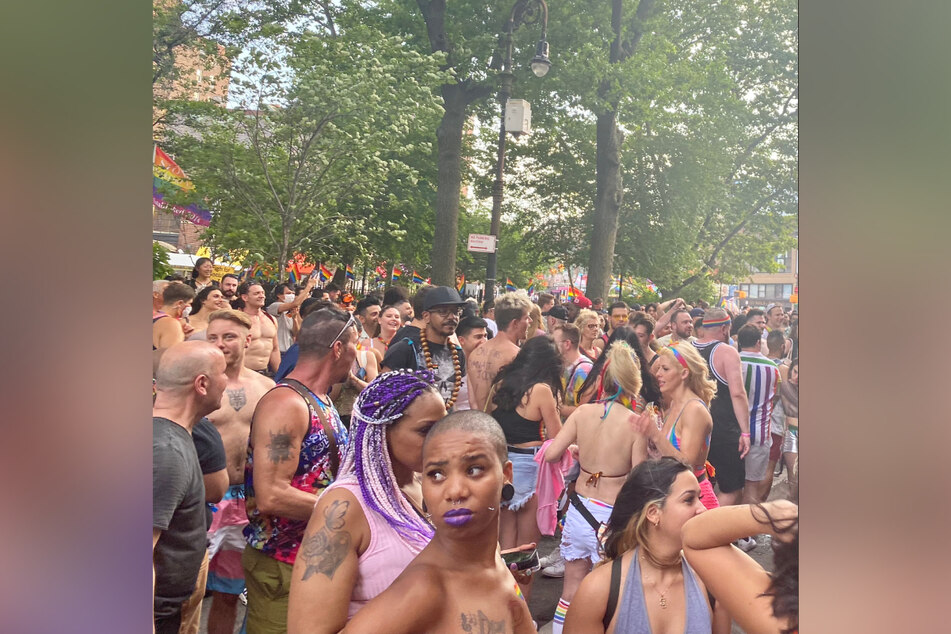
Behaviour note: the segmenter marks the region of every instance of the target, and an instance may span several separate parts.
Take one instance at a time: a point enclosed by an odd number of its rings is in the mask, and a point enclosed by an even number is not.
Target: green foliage
[[[153,280],[159,280],[163,279],[167,276],[173,274],[174,271],[169,264],[168,250],[157,242],[153,241]]]
[[[245,109],[227,110],[187,103],[174,112],[175,125],[169,130],[169,147],[180,157],[200,193],[216,213],[203,238],[217,250],[256,252],[276,268],[298,251],[313,261],[370,263],[377,256],[395,253],[410,229],[425,233],[426,220],[413,217],[432,188],[416,186],[419,168],[431,162],[431,141],[439,113],[439,103],[431,88],[446,80],[438,66],[442,57],[405,49],[400,38],[386,36],[369,27],[356,25],[336,37],[308,34],[278,40],[282,47],[252,49],[232,82],[233,97],[245,103]],[[283,65],[291,74],[276,72]]]

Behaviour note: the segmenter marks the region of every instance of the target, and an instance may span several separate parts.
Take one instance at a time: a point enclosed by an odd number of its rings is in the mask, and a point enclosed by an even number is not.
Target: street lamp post
[[[497,271],[497,253],[502,199],[503,199],[506,138],[505,120],[507,103],[511,93],[514,77],[511,71],[513,51],[513,32],[523,24],[534,24],[541,20],[542,28],[541,38],[536,47],[536,53],[531,63],[533,74],[542,78],[548,71],[551,65],[548,55],[547,30],[548,9],[545,0],[518,0],[514,6],[501,38],[499,56],[493,60],[493,68],[501,61],[501,67],[498,72],[500,84],[499,94],[500,110],[500,127],[495,179],[493,187],[493,203],[490,232],[496,239],[496,251],[488,254],[484,300],[491,300],[494,296]]]

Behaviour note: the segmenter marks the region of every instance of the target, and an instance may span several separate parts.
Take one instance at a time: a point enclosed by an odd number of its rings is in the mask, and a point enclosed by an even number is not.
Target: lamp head
[[[535,55],[531,62],[531,67],[533,72],[537,77],[541,77],[545,76],[551,67],[551,63],[548,56],[549,50],[549,46],[546,40],[543,39],[538,42]]]

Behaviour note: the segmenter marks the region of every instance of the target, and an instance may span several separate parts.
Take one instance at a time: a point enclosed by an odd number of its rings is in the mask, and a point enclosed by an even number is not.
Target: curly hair
[[[761,595],[772,597],[772,608],[774,617],[792,624],[781,633],[788,634],[798,631],[798,565],[799,527],[797,518],[781,526],[773,519],[761,503],[751,507],[755,518],[757,511],[762,513],[770,525],[774,534],[795,533],[793,538],[789,543],[773,539],[774,571],[770,574],[771,580],[766,592]]]
[[[530,339],[524,344],[513,361],[501,368],[496,375],[492,383],[496,390],[493,401],[499,409],[507,411],[516,409],[530,389],[536,384],[543,383],[550,387],[557,401],[561,400],[563,389],[562,384],[563,362],[555,346],[551,336],[538,336]]]

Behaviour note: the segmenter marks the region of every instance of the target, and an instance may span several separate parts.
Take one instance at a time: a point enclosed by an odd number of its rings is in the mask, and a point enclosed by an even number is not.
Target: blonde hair
[[[599,320],[598,314],[594,311],[590,309],[581,309],[579,313],[574,322],[574,325],[578,327],[579,330],[583,329],[585,324],[588,320],[592,319]]]
[[[251,329],[253,324],[251,318],[245,312],[231,309],[222,309],[211,312],[208,318],[208,324],[210,324],[214,321],[219,320],[224,320],[231,321],[246,328]]]
[[[676,347],[677,352],[687,364],[688,376],[685,381],[688,388],[696,394],[709,407],[716,394],[717,388],[716,382],[711,379],[708,366],[694,346],[690,344],[673,343],[660,349],[657,353],[672,360],[676,367],[682,367],[671,347]]]
[[[530,311],[531,322],[530,322],[529,331],[526,336],[530,338],[536,334],[538,330],[542,329],[542,316],[540,307],[536,304],[532,304]]]
[[[636,353],[627,342],[618,340],[611,345],[607,352],[607,365],[604,379],[605,385],[616,385],[635,398],[639,396],[642,385],[641,369]]]

